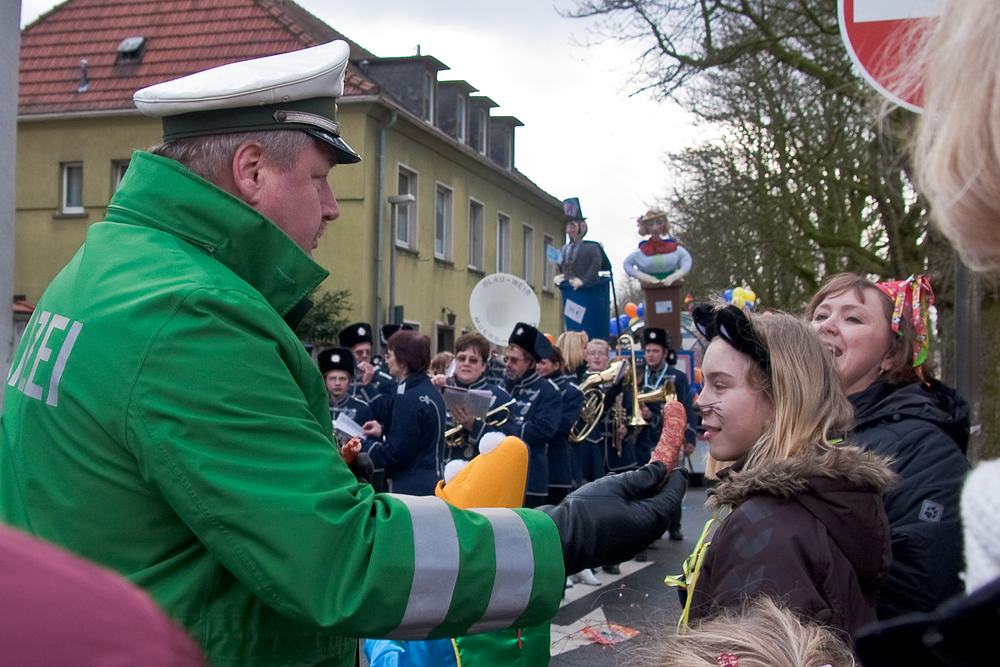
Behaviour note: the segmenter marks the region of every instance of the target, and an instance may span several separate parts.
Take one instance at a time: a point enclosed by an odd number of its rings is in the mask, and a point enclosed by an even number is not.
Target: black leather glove
[[[363,484],[371,484],[374,476],[374,466],[372,461],[367,452],[359,452],[354,462],[348,466],[349,468],[359,482]]]
[[[587,484],[570,494],[557,506],[548,505],[537,508],[550,516],[557,526],[563,549],[565,572],[571,573],[594,567],[620,563],[633,557],[661,536],[667,530],[671,515],[676,512],[682,501],[687,488],[687,470],[677,468],[670,476],[662,463],[654,462],[637,470],[604,477]]]

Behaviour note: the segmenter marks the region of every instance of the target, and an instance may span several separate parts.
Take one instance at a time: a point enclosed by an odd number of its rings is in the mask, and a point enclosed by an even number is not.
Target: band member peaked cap
[[[665,330],[661,328],[649,327],[645,327],[642,334],[643,344],[647,345],[651,343],[660,345],[666,350],[671,349],[672,345],[672,340],[670,334]]]
[[[320,352],[318,356],[318,364],[322,375],[324,376],[329,372],[335,370],[345,371],[352,378],[355,372],[355,360],[352,351],[345,347],[335,347]]]
[[[343,96],[345,74],[351,50],[345,41],[336,41],[300,50],[220,66],[141,89],[133,95],[133,101],[143,115],[162,118],[164,140],[241,132],[290,129],[303,131],[331,146],[339,164],[356,163],[362,159],[341,137],[340,125],[336,119],[336,99]]]
[[[350,349],[361,343],[373,344],[372,327],[366,323],[356,323],[350,325],[339,332],[339,342],[341,346]]]
[[[548,359],[551,355],[551,350],[552,346],[548,339],[535,327],[526,323],[520,322],[515,325],[514,329],[509,338],[509,344],[514,344],[528,351],[533,357],[536,362],[542,359]]]

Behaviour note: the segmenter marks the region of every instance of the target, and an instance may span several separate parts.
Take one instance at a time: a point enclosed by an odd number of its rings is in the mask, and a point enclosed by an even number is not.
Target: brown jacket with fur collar
[[[876,620],[877,591],[887,576],[891,559],[889,527],[880,496],[896,479],[883,458],[850,445],[796,455],[746,471],[726,470],[708,505],[734,508],[713,537],[693,594],[691,620],[713,615],[721,608],[739,607],[744,599],[767,594],[805,618],[849,632]]]

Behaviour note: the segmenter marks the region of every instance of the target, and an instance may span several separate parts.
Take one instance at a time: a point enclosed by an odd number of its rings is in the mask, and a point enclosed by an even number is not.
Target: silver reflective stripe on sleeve
[[[485,516],[493,526],[496,553],[497,571],[489,603],[484,617],[469,628],[468,634],[475,634],[509,627],[525,610],[529,604],[535,570],[531,538],[527,528],[520,516],[512,510],[501,508],[486,508],[469,510]]]
[[[393,494],[393,498],[405,504],[410,513],[413,529],[414,559],[414,574],[406,609],[400,627],[387,635],[387,639],[422,639],[445,620],[451,604],[460,566],[460,553],[457,531],[448,504],[435,496],[419,497]]]

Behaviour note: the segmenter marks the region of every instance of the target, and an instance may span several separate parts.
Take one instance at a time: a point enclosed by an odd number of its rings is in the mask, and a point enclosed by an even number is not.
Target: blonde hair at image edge
[[[830,354],[805,322],[786,313],[774,312],[767,315],[748,314],[753,328],[769,351],[772,377],[768,377],[758,365],[746,356],[744,365],[747,381],[753,389],[767,393],[776,411],[769,427],[752,447],[744,469],[749,470],[765,462],[788,459],[804,448],[830,445],[828,433],[847,431],[853,424],[853,409],[846,396]],[[733,462],[720,462],[709,457],[705,474],[710,478]],[[727,419],[739,418],[739,415],[726,415]]]
[[[969,266],[980,271],[1000,271],[1000,3],[996,0],[961,0],[946,3],[945,11],[927,43],[923,60],[926,64],[926,80],[924,84],[924,112],[920,118],[914,150],[918,188],[930,199],[932,216]]]
[[[717,666],[721,655],[725,653],[735,656],[740,667],[854,667],[858,664],[849,648],[834,632],[822,626],[804,623],[790,611],[781,608],[768,597],[758,597],[743,611],[728,610],[708,621],[692,627],[686,635],[673,635],[671,629],[663,629],[664,639],[655,639],[646,647],[637,650],[627,663],[627,667],[682,667]]]

